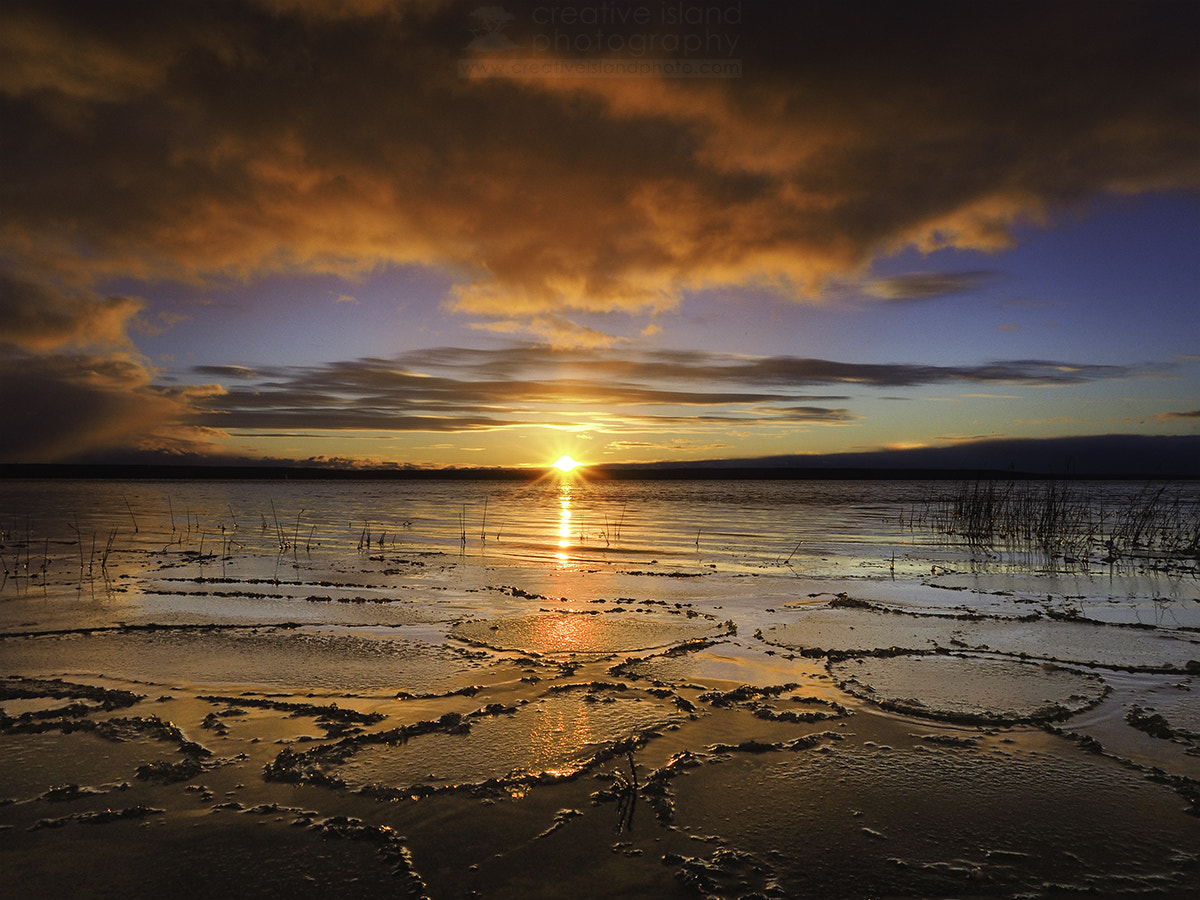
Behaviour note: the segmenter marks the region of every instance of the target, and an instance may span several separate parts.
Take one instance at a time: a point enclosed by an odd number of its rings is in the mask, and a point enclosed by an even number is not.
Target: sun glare
[[[565,455],[554,462],[553,466],[563,472],[570,472],[581,464],[569,456]]]

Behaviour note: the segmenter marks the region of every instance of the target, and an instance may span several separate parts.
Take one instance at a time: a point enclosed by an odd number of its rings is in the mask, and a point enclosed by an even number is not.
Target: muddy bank
[[[0,685],[4,855],[10,897],[71,891],[82,877],[97,894],[211,896],[233,891],[264,896],[320,896],[352,887],[361,896],[618,897],[999,896],[1135,890],[1187,897],[1200,871],[1196,781],[1105,752],[1100,741],[1038,726],[1038,690],[1073,698],[1050,718],[1061,724],[1111,698],[1100,675],[1016,661],[930,655],[784,659],[767,644],[730,635],[633,653],[617,652],[629,634],[616,630],[608,652],[546,653],[540,644],[464,658],[447,646],[442,691],[396,667],[397,690],[363,684],[352,693],[243,686],[216,694],[198,683],[103,675],[11,676]],[[1163,726],[1143,708],[1124,728],[1148,741],[1196,743],[1187,726]],[[328,660],[310,658],[303,681],[325,683]],[[203,632],[219,657],[237,637],[216,629]],[[1029,667],[1033,692],[1003,692],[1023,679],[1012,667]],[[892,694],[921,693],[903,703],[881,702],[885,684]],[[904,669],[908,665],[946,668],[932,677]],[[740,682],[711,676],[735,669],[751,678]],[[346,644],[340,652],[377,654]]]

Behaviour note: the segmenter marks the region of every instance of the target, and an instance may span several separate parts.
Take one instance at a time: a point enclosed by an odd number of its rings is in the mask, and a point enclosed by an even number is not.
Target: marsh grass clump
[[[1195,571],[1200,559],[1200,499],[1186,496],[1178,485],[1148,485],[1114,508],[1092,498],[1083,483],[1051,480],[1001,483],[992,480],[961,485],[953,495],[932,503],[922,518],[928,528],[970,548],[987,553],[1016,553],[1039,556],[1049,563],[1135,565],[1145,568]]]

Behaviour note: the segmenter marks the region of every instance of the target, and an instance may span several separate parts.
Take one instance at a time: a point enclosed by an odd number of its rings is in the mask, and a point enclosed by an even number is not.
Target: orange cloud
[[[545,317],[616,311],[645,315],[672,308],[689,289],[753,282],[802,299],[816,299],[827,279],[858,271],[878,255],[904,247],[1001,249],[1012,244],[1012,226],[1097,193],[1200,188],[1200,124],[1194,116],[1197,12],[1188,4],[1006,5],[1002,19],[973,4],[882,9],[868,19],[831,4],[773,5],[771,15],[738,25],[747,70],[740,79],[461,78],[457,66],[469,41],[473,3],[261,0],[221,5],[219,15],[198,15],[193,6],[115,7],[8,3],[0,14],[0,97],[6,177],[0,191],[0,254],[28,278],[56,276],[85,285],[113,277],[207,279],[302,271],[356,274],[390,263],[441,267],[456,278],[449,307],[505,328],[525,318],[546,333]],[[532,25],[531,6],[511,5],[515,44]]]
[[[536,315],[526,319],[495,319],[473,324],[474,328],[500,334],[529,335],[536,337],[555,349],[573,349],[582,348],[591,349],[606,348],[622,342],[620,339],[557,315]]]
[[[1162,420],[1183,420],[1200,419],[1200,408],[1191,410],[1166,412],[1158,415],[1155,418]]]
[[[86,291],[65,291],[54,285],[12,276],[0,271],[0,319],[4,324],[0,345],[7,343],[20,349],[40,352],[69,347],[128,347],[127,328],[143,307],[139,301],[122,297],[101,297]]]

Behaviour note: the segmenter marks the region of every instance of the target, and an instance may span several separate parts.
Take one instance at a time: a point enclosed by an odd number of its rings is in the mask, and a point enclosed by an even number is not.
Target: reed
[[[78,521],[78,517],[76,513],[74,524],[67,523],[70,528],[75,532],[77,540],[76,541],[79,555],[80,569],[80,581],[82,582],[85,566],[83,550],[83,541],[81,532]]]
[[[49,551],[49,539],[45,538],[44,543],[41,565],[39,569],[44,591],[46,588],[47,575],[50,562]]]
[[[126,496],[122,495],[123,500],[129,513],[135,534],[139,532],[138,524],[128,500]]]
[[[271,499],[270,504],[272,511],[274,524],[278,543],[279,551],[284,552],[289,545],[282,527],[272,500]]]
[[[803,540],[798,540],[786,558],[781,557],[777,558],[776,564],[782,566],[788,565],[799,550],[803,543]]]
[[[1168,485],[1145,485],[1138,494],[1114,510],[1091,500],[1078,483],[1055,481],[999,484],[991,481],[961,485],[953,496],[932,504],[921,519],[929,529],[980,551],[1037,554],[1049,559],[1086,565],[1092,561],[1113,565],[1125,560],[1153,567],[1171,566],[1187,559],[1200,560],[1200,503]]]
[[[119,530],[115,526],[109,534],[101,559],[101,571],[107,578],[108,570],[108,560],[112,552],[115,541]]]
[[[5,530],[0,532],[0,563],[4,568],[4,576],[3,581],[0,585],[0,591],[2,591],[6,585],[11,574],[8,563],[3,551],[7,549],[7,545],[10,539],[10,532]]]

